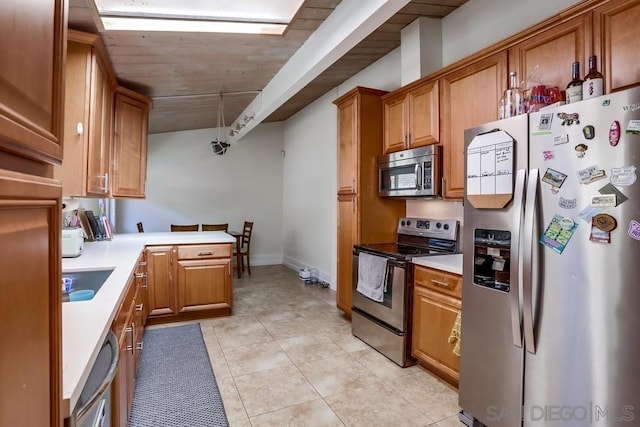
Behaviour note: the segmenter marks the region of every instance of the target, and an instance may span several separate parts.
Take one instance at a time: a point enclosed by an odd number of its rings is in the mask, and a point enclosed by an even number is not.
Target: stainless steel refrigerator
[[[465,169],[467,182],[465,191],[463,247],[464,253],[459,400],[463,420],[499,427],[530,426],[640,426],[640,183],[636,182],[636,168],[640,168],[640,87],[625,91],[491,123],[466,131]]]

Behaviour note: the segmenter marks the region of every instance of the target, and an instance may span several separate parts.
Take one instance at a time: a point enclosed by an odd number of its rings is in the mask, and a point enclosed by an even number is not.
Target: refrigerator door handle
[[[522,319],[520,307],[520,246],[521,248],[520,238],[523,228],[524,202],[525,204],[524,190],[526,179],[526,169],[520,169],[517,171],[514,192],[514,207],[511,248],[511,263],[510,292],[510,301],[511,323],[513,343],[515,347],[522,347],[522,328],[521,330]]]
[[[535,240],[534,238],[537,203],[537,194],[539,178],[539,169],[532,169],[529,173],[526,197],[524,227],[523,252],[523,320],[525,343],[526,348],[529,353],[535,354],[536,350],[533,323],[533,255]]]

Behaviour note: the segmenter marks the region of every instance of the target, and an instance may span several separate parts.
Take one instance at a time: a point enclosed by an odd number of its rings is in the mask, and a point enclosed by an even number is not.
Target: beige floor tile
[[[324,398],[329,405],[345,424],[349,426],[361,426],[365,427],[376,426],[408,426],[423,427],[433,422],[391,388],[383,383],[376,383],[371,385]]]
[[[355,352],[364,350],[372,348],[365,343],[361,340],[353,335],[350,330],[346,332],[342,331],[327,331],[323,333],[327,336],[335,343],[347,352]]]
[[[248,345],[227,350],[224,353],[231,372],[234,377],[260,371],[281,367],[287,367],[293,365],[291,361],[275,341]]]
[[[252,427],[251,423],[248,418],[241,418],[243,419],[229,420],[229,427]]]
[[[248,419],[248,416],[243,403],[241,399],[234,381],[231,377],[224,378],[215,378],[220,392],[228,421]]]
[[[283,426],[296,427],[338,427],[345,426],[329,407],[323,399],[317,399],[312,401],[300,404],[279,410],[267,413],[251,418],[251,423],[253,427],[279,427]]]
[[[461,423],[457,415],[450,417],[443,420],[441,420],[436,423],[431,426],[433,427],[464,427],[464,424]]]
[[[352,357],[353,357],[379,378],[385,380],[396,378],[406,375],[408,375],[420,369],[417,365],[404,368],[401,367],[371,347],[367,349],[350,353]]]
[[[249,416],[251,417],[317,399],[318,395],[311,385],[294,366],[262,371],[235,377],[237,388]]]
[[[227,351],[231,349],[251,344],[264,343],[264,342],[273,341],[273,337],[268,332],[258,321],[250,323],[228,326],[220,330],[221,331],[216,330],[218,342],[223,351]]]
[[[275,311],[271,308],[263,308],[261,309],[254,310],[254,313],[260,322],[265,323],[282,321],[283,320],[290,320],[294,319],[298,321],[304,321],[305,319],[298,313],[294,311],[279,310]]]
[[[322,334],[315,334],[300,337],[296,337],[277,341],[280,346],[292,361],[293,363],[298,364],[341,354],[346,353],[339,346],[332,342],[329,338]]]
[[[360,388],[379,381],[379,379],[349,355],[348,354],[331,357],[310,362],[299,364],[298,367],[303,374],[315,388],[323,397],[346,392],[353,389]]]
[[[274,339],[279,340],[307,335],[311,335],[317,332],[316,330],[310,322],[304,320],[294,319],[290,319],[286,320],[282,320],[274,322],[265,322],[264,326]]]
[[[210,362],[216,379],[221,378],[227,377],[231,377],[231,372],[227,363],[226,359],[222,350],[212,350],[208,349],[209,357]]]
[[[431,374],[421,368],[409,375],[386,381],[389,385],[424,414],[434,421],[439,421],[451,417],[459,412],[458,397],[456,390]]]

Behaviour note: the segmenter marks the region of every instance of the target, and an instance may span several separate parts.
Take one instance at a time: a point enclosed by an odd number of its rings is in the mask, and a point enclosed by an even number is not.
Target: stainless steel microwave
[[[441,147],[436,145],[420,147],[396,152],[378,157],[378,195],[382,197],[402,197],[406,198],[421,197],[439,197],[441,193]]]

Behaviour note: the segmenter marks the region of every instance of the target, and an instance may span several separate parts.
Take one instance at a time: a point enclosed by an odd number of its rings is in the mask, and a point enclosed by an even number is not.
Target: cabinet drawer
[[[416,285],[422,286],[444,294],[452,296],[457,298],[461,298],[462,288],[462,278],[461,276],[445,272],[439,270],[435,270],[419,266],[415,266],[414,277],[414,281]]]
[[[231,257],[232,251],[232,244],[207,244],[205,245],[186,245],[178,246],[178,259],[195,259],[218,258],[227,258]]]

